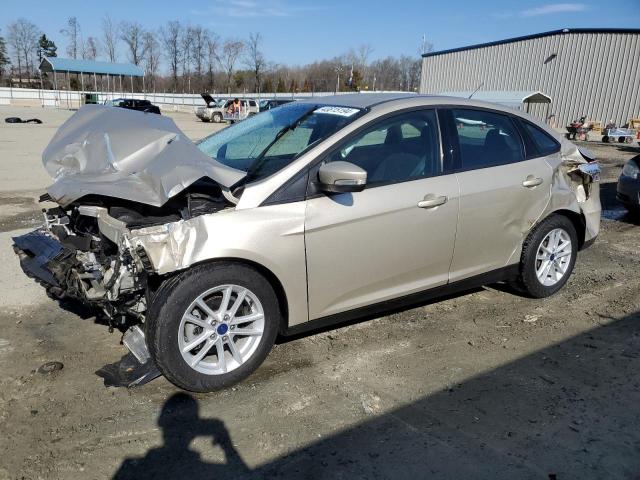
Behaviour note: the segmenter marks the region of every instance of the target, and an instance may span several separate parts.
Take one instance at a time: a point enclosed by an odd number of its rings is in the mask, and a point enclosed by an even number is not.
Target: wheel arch
[[[586,227],[586,222],[584,214],[576,212],[572,210],[566,209],[560,209],[550,212],[543,220],[548,218],[552,215],[559,215],[564,216],[570,220],[575,228],[578,239],[578,250],[582,249],[585,243]]]
[[[266,278],[274,290],[276,295],[281,313],[281,319],[278,332],[282,333],[287,329],[289,322],[289,304],[285,290],[283,285],[277,276],[269,269],[263,265],[257,262],[243,258],[235,257],[220,257],[222,258],[209,259],[194,263],[184,270],[175,271],[165,275],[155,277],[154,281],[148,282],[152,297],[160,288],[168,283],[172,283],[173,279],[186,270],[199,266],[206,265],[210,265],[213,269],[216,264],[225,263],[233,263],[245,265],[257,271]]]

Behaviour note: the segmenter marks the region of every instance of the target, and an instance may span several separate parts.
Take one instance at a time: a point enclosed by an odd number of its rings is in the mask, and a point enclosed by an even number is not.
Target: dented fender
[[[233,259],[255,263],[268,270],[279,280],[287,298],[290,326],[307,320],[306,264],[304,240],[304,223],[305,201],[286,204],[269,206],[252,209],[230,209],[185,220],[131,230],[126,235],[132,254],[154,272],[161,275],[182,270],[199,263],[218,260]]]

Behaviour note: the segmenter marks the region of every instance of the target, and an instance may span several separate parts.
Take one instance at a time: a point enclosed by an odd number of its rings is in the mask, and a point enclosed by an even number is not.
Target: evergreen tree
[[[282,78],[278,78],[278,84],[277,82],[276,92],[279,93],[286,93],[286,87],[284,81],[283,82]]]
[[[46,34],[42,34],[38,42],[38,57],[41,62],[43,57],[57,57],[57,47],[53,41],[47,38]]]
[[[271,93],[273,93],[273,86],[271,80],[272,79],[267,78],[264,82],[261,89],[262,92]]]

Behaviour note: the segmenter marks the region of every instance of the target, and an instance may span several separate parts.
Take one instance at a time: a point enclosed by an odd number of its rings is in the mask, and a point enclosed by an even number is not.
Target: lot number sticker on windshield
[[[359,112],[359,109],[331,106],[325,106],[315,110],[314,113],[322,113],[347,117],[349,117]]]

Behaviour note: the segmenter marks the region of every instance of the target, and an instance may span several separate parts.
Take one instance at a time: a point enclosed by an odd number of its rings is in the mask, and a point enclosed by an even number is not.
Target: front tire
[[[194,267],[165,282],[153,297],[146,322],[146,339],[151,356],[162,373],[178,387],[195,392],[211,392],[234,384],[248,377],[264,360],[274,344],[281,318],[278,300],[269,282],[253,268],[242,264],[226,263],[205,264]]]
[[[564,286],[571,274],[575,264],[578,248],[578,240],[576,230],[572,222],[566,216],[555,214],[545,219],[532,231],[524,242],[520,265],[520,274],[517,286],[528,295],[535,298],[543,298],[554,294]]]
[[[221,113],[215,113],[212,117],[212,121],[215,123],[221,123],[223,119],[223,117]]]

